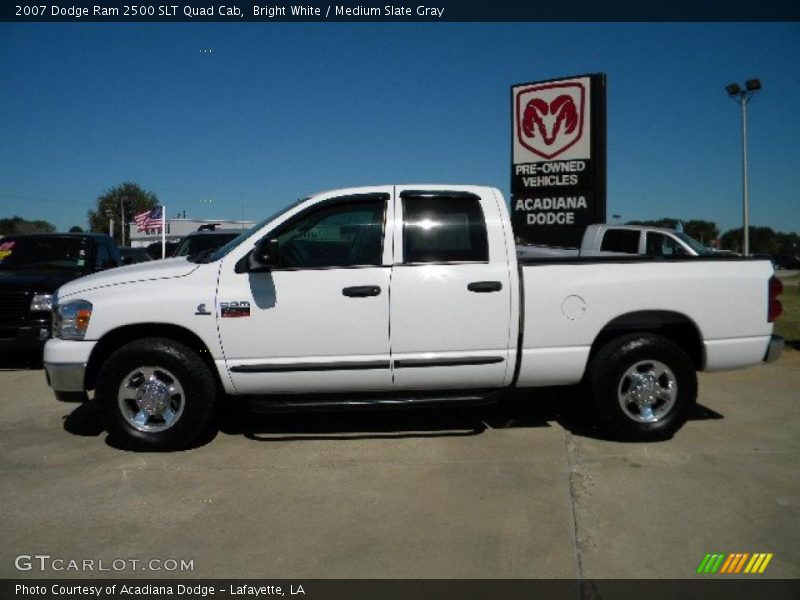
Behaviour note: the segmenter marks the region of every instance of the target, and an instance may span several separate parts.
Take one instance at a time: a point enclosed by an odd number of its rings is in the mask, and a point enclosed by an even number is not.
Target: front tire
[[[145,450],[169,450],[185,448],[198,438],[208,426],[212,417],[217,394],[216,382],[209,368],[194,351],[180,342],[159,338],[146,338],[126,344],[113,353],[104,363],[97,376],[96,397],[102,406],[108,432],[126,447]]]
[[[694,366],[685,352],[671,341],[659,335],[647,333],[635,333],[613,339],[601,348],[590,362],[586,380],[595,421],[606,434],[614,438],[641,441],[667,439],[682,426],[696,400],[697,392],[697,380]]]

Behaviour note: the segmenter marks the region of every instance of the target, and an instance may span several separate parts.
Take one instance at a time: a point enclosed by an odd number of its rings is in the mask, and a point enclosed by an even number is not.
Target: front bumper
[[[772,335],[769,342],[764,358],[764,362],[772,362],[778,359],[781,355],[785,345],[784,338],[776,335]]]
[[[77,363],[53,364],[45,363],[45,372],[48,385],[55,391],[60,392],[80,392],[84,391],[84,383],[85,379],[86,363]]]
[[[60,392],[78,392],[85,391],[85,375],[90,356],[96,342],[92,341],[76,341],[56,339],[51,339],[45,344],[44,355],[44,366],[48,385],[54,390]]]

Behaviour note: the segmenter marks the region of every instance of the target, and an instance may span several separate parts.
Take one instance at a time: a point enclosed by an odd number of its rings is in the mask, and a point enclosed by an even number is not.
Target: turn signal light
[[[778,298],[783,291],[783,286],[780,280],[776,277],[772,276],[769,281],[768,286],[768,296],[769,300],[768,315],[768,322],[772,323],[782,314],[783,308],[781,303]]]
[[[76,324],[79,330],[85,330],[88,326],[91,317],[92,311],[85,309],[78,309],[76,317]]]

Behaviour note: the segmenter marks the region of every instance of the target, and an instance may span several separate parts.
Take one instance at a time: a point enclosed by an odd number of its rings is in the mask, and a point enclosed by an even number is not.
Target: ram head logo
[[[520,90],[516,96],[516,126],[519,143],[532,152],[546,159],[551,159],[559,155],[575,144],[582,137],[584,117],[584,86],[579,83],[555,83],[541,85]]]

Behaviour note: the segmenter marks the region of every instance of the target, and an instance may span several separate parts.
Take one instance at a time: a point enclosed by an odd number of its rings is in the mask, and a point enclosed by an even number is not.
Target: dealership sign
[[[572,247],[578,247],[586,225],[605,221],[605,76],[600,74],[516,85],[512,87],[513,138],[512,146],[511,209],[515,234],[520,242]]]

